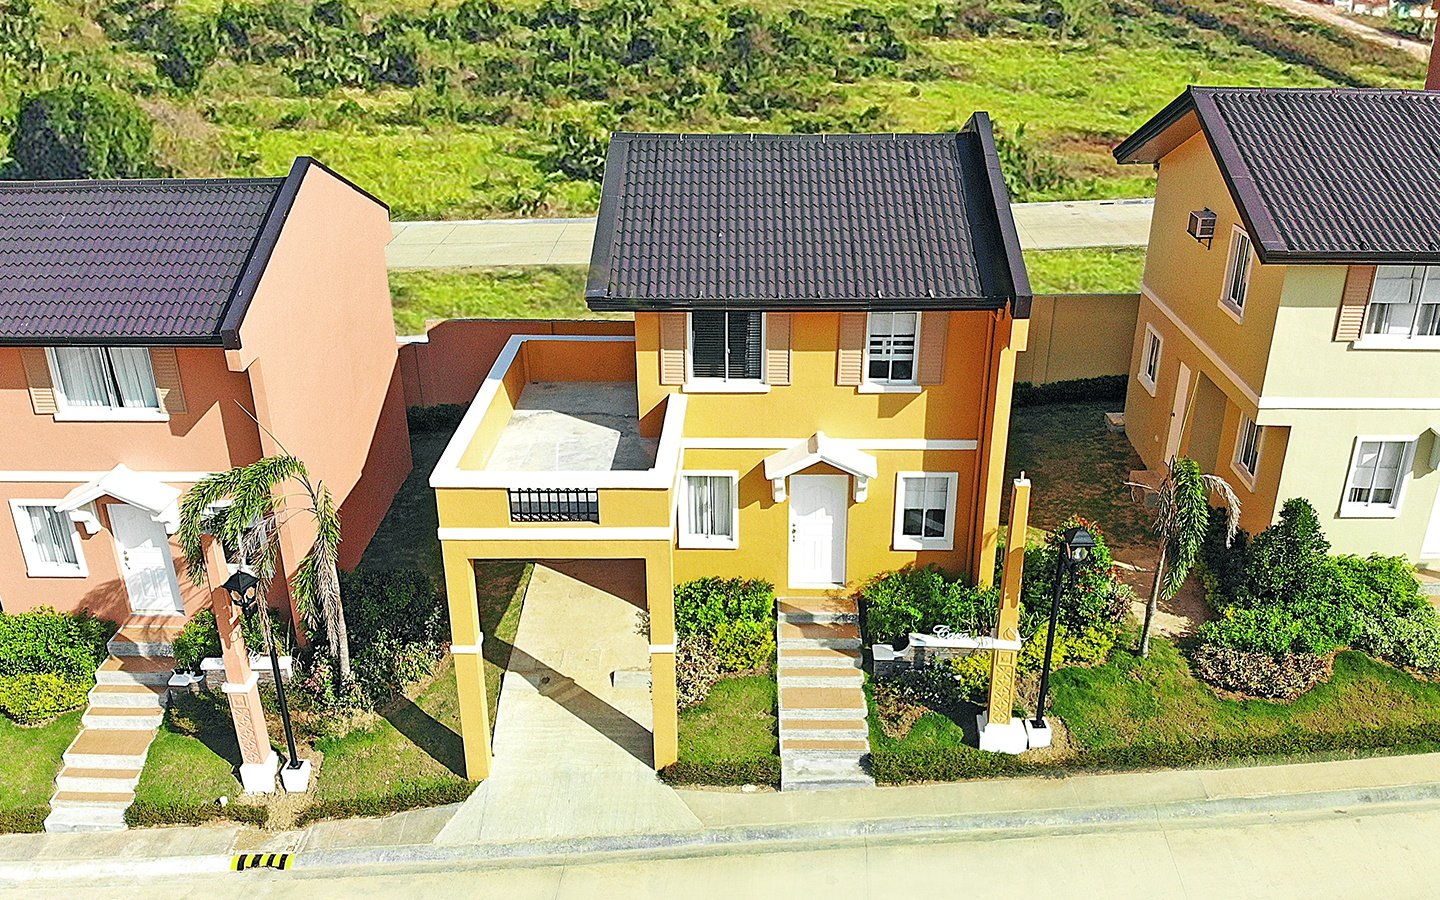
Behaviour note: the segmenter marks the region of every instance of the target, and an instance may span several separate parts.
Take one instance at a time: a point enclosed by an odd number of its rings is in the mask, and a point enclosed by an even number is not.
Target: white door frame
[[[850,492],[850,476],[836,474],[790,475],[788,516],[790,529],[788,573],[790,586],[798,588],[830,588],[844,585],[846,576],[846,541],[848,529],[848,512]],[[797,566],[798,559],[795,548],[798,535],[796,513],[797,499],[812,491],[828,492],[826,509],[832,516],[831,540],[832,580],[797,579]]]
[[[1423,540],[1420,556],[1422,560],[1429,561],[1440,560],[1440,493],[1435,498],[1430,518]]]
[[[1169,421],[1163,463],[1167,464],[1178,455],[1188,408],[1191,389],[1192,373],[1187,363],[1180,362],[1173,404]]]
[[[169,615],[184,616],[184,609],[169,540],[164,527],[153,519],[148,511],[126,504],[109,504],[108,512],[112,535],[115,541],[118,567],[125,586],[132,613],[139,615],[165,616]],[[158,544],[160,561],[157,567],[169,592],[170,606],[137,606],[132,576],[138,574],[130,572],[128,564],[131,552],[145,543]],[[155,552],[141,548],[140,553]]]

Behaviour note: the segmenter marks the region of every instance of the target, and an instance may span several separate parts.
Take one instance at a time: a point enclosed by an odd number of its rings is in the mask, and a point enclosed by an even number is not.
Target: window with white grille
[[[916,361],[919,314],[912,312],[877,312],[869,314],[866,357],[866,381],[877,384],[898,384],[907,385],[916,383]]]
[[[1394,338],[1420,338],[1440,336],[1440,271],[1427,266],[1378,266],[1364,323],[1364,334]]]
[[[11,508],[28,574],[32,577],[82,577],[87,574],[79,536],[69,515],[54,508],[58,500],[12,500]]]

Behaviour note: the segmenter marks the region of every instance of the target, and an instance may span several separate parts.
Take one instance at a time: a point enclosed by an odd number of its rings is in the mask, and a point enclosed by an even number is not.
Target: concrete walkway
[[[492,774],[439,833],[435,842],[443,845],[561,839],[601,834],[614,835],[694,829],[701,824],[673,790],[658,780],[651,766],[652,751],[648,640],[637,626],[645,597],[643,569],[629,561],[586,561],[535,566],[523,605],[510,665],[504,676],[494,737]]]
[[[595,224],[594,218],[569,219],[512,219],[392,223],[394,236],[386,252],[391,269],[438,269],[472,267],[589,264]],[[1031,251],[1092,247],[1144,247],[1148,240],[1153,201],[1148,199],[1073,201],[1019,204],[1013,207],[1022,247]]]

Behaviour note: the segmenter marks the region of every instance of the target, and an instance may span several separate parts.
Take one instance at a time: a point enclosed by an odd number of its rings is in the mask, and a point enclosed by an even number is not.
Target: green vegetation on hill
[[[944,0],[906,6],[887,0],[459,0],[0,0],[0,140],[14,129],[22,96],[61,85],[104,86],[134,99],[153,123],[155,163],[176,175],[279,174],[295,154],[313,154],[392,202],[396,218],[593,213],[607,130],[780,131],[934,130],[958,127],[974,109],[988,109],[1000,127],[1007,173],[1017,199],[1133,196],[1150,190],[1149,171],[1114,166],[1108,149],[1189,83],[1418,86],[1424,78],[1420,61],[1251,0]]]

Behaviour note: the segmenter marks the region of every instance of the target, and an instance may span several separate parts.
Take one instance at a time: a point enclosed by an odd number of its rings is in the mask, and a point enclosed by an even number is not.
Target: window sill
[[[1155,381],[1149,380],[1142,376],[1137,374],[1136,378],[1137,382],[1141,385],[1152,398],[1157,396],[1157,386]]]
[[[953,551],[953,537],[942,539],[938,538],[928,539],[916,539],[897,535],[892,541],[892,549],[898,551]]]
[[[858,394],[920,394],[924,388],[918,384],[895,384],[871,382],[863,382],[855,388]]]
[[[1338,514],[1338,518],[1357,519],[1394,519],[1399,517],[1401,511],[1396,507],[1342,505]]]
[[[88,572],[81,567],[59,569],[27,567],[27,576],[31,578],[88,578]]]
[[[1231,465],[1231,470],[1239,479],[1244,487],[1246,487],[1252,494],[1256,492],[1257,475],[1249,473],[1236,460],[1232,460]]]
[[[155,409],[122,409],[111,408],[88,410],[73,408],[63,408],[54,413],[54,420],[58,422],[168,422],[171,416],[163,410]]]
[[[739,547],[737,539],[710,539],[692,536],[682,536],[678,540],[677,549],[706,550],[735,550]]]
[[[1238,324],[1243,325],[1244,317],[1244,312],[1243,307],[1237,307],[1226,299],[1223,298],[1218,301],[1218,306],[1231,318]]]
[[[683,393],[738,394],[764,394],[770,392],[771,386],[760,381],[742,380],[730,381],[718,379],[689,379],[682,387]]]
[[[1415,338],[1380,335],[1362,335],[1360,339],[1351,343],[1352,349],[1361,350],[1435,350],[1440,349],[1440,338],[1434,337],[1419,337]]]

